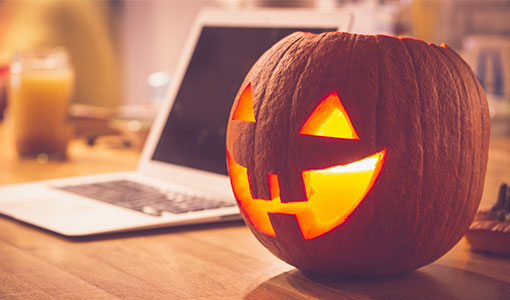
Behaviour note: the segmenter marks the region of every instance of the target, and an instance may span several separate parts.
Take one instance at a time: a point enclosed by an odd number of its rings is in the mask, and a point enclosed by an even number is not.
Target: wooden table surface
[[[463,239],[452,250],[435,262],[410,273],[383,279],[342,279],[311,277],[280,261],[259,244],[242,222],[213,225],[206,225],[115,234],[91,238],[68,239],[5,217],[0,217],[0,299],[105,299],[116,298],[141,299],[381,299],[510,299],[510,258],[470,251]],[[64,163],[28,161],[19,160],[3,141],[0,130],[0,184],[5,184],[58,177],[134,169],[138,152],[126,149],[113,149],[103,144],[90,148],[81,141],[73,141],[70,148],[70,160]],[[492,139],[487,179],[481,208],[489,208],[495,200],[498,185],[503,180],[510,180],[510,140]]]

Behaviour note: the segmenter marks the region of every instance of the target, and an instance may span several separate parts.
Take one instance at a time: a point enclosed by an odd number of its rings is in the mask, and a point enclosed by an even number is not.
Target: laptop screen
[[[296,31],[303,31],[317,33],[336,30],[336,28],[295,28],[203,27],[169,115],[152,157],[154,160],[227,175],[225,147],[226,131],[230,109],[239,88],[251,67],[261,55],[275,43],[284,37]]]

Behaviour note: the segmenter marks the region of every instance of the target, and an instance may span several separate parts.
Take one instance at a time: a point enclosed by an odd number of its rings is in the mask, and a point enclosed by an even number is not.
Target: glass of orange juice
[[[68,121],[68,110],[74,91],[74,71],[70,64],[67,52],[64,48],[55,48],[51,49],[42,49],[18,53],[11,64],[8,94],[8,112],[17,153],[22,157],[38,157],[42,155],[49,159],[61,160],[66,158],[67,145],[71,135],[71,127]]]

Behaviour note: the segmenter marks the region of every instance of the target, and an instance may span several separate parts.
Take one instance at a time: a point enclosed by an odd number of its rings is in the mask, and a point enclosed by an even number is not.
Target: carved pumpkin
[[[281,40],[259,58],[246,77],[233,104],[227,131],[227,162],[233,190],[246,223],[261,243],[277,256],[290,264],[307,271],[355,276],[378,276],[413,270],[438,258],[454,246],[466,231],[476,212],[481,196],[487,161],[489,130],[489,117],[485,95],[471,69],[454,51],[445,46],[428,45],[420,40],[338,33],[319,34],[295,33]]]

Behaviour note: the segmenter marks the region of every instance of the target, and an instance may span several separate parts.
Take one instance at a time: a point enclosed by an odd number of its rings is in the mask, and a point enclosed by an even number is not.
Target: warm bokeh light
[[[236,108],[233,115],[232,120],[238,120],[252,122],[256,122],[253,109],[253,101],[251,87],[249,83],[242,93],[239,100]]]
[[[255,228],[263,233],[275,236],[274,230],[271,224],[268,213],[280,213],[296,215],[304,239],[313,239],[331,230],[344,222],[364,198],[373,185],[382,168],[387,150],[383,150],[358,161],[349,164],[336,166],[324,169],[302,171],[302,175],[305,186],[308,201],[302,202],[281,203],[277,175],[273,174],[268,175],[268,183],[272,200],[253,199],[249,186],[247,169],[235,162],[231,155],[227,151],[227,157],[229,172],[234,192],[242,210]]]
[[[318,136],[339,138],[348,139],[354,139],[359,140],[359,137],[354,129],[347,113],[341,102],[336,90],[322,100],[309,117],[299,132],[301,134]]]

